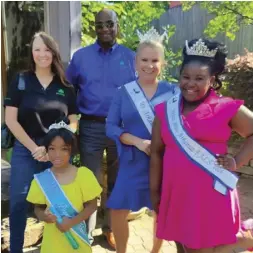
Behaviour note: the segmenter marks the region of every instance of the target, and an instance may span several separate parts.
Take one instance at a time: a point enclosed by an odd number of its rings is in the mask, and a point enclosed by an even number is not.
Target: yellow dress
[[[78,212],[83,211],[83,203],[84,203],[93,199],[101,194],[102,190],[94,175],[92,171],[91,171],[85,167],[79,167],[75,180],[71,183],[67,185],[61,185],[61,187],[64,192],[69,200]],[[92,252],[90,247],[83,242],[73,232],[72,234],[75,238],[79,245],[79,249],[73,250],[71,246],[63,233],[57,228],[55,224],[51,224],[45,223],[43,237],[43,239],[40,253],[88,253]],[[39,186],[35,180],[33,180],[26,200],[34,204],[45,204],[49,207],[50,206]]]

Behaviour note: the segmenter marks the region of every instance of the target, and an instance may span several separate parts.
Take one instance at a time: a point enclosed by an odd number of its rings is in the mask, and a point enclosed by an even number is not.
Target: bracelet
[[[232,170],[236,170],[237,168],[237,166],[235,158],[231,155],[231,157],[233,161],[234,165],[234,169]]]

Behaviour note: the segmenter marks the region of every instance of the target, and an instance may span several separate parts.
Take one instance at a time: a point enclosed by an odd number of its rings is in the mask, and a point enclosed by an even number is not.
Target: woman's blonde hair
[[[158,49],[160,51],[162,59],[162,62],[164,65],[165,61],[165,52],[164,47],[161,43],[157,41],[149,40],[150,41],[145,41],[140,43],[137,48],[136,52],[136,56],[138,56],[138,55],[143,48],[149,47],[154,49]]]

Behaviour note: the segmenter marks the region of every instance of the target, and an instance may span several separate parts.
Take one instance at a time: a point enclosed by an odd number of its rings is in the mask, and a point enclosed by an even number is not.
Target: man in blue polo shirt
[[[134,52],[124,46],[117,44],[116,39],[119,29],[116,12],[108,9],[103,9],[95,16],[95,28],[97,36],[97,41],[93,44],[84,48],[79,49],[73,56],[66,73],[68,79],[76,88],[78,92],[77,100],[77,104],[81,117],[79,129],[80,137],[80,145],[81,163],[85,166],[92,170],[99,180],[100,175],[104,150],[107,152],[107,185],[108,195],[110,194],[114,185],[116,179],[118,167],[116,146],[114,142],[106,137],[105,128],[105,122],[110,105],[113,97],[119,87],[135,79],[134,58]],[[96,213],[94,213],[88,221],[88,231],[91,243],[94,241],[90,233],[95,229],[96,221]],[[103,230],[108,242],[115,249],[115,241],[108,223],[107,230]]]

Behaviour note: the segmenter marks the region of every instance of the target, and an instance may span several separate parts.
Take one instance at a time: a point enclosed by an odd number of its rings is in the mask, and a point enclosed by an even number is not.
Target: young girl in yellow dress
[[[38,218],[45,222],[42,245],[41,249],[41,253],[65,253],[77,252],[88,253],[92,252],[88,237],[86,231],[85,221],[97,208],[97,198],[101,193],[102,190],[93,173],[85,167],[77,168],[69,163],[70,158],[76,151],[76,139],[74,134],[68,124],[65,120],[54,124],[49,127],[49,131],[45,138],[45,147],[48,153],[49,159],[52,163],[52,167],[41,173],[34,176],[28,195],[27,200],[35,205],[35,213]]]

